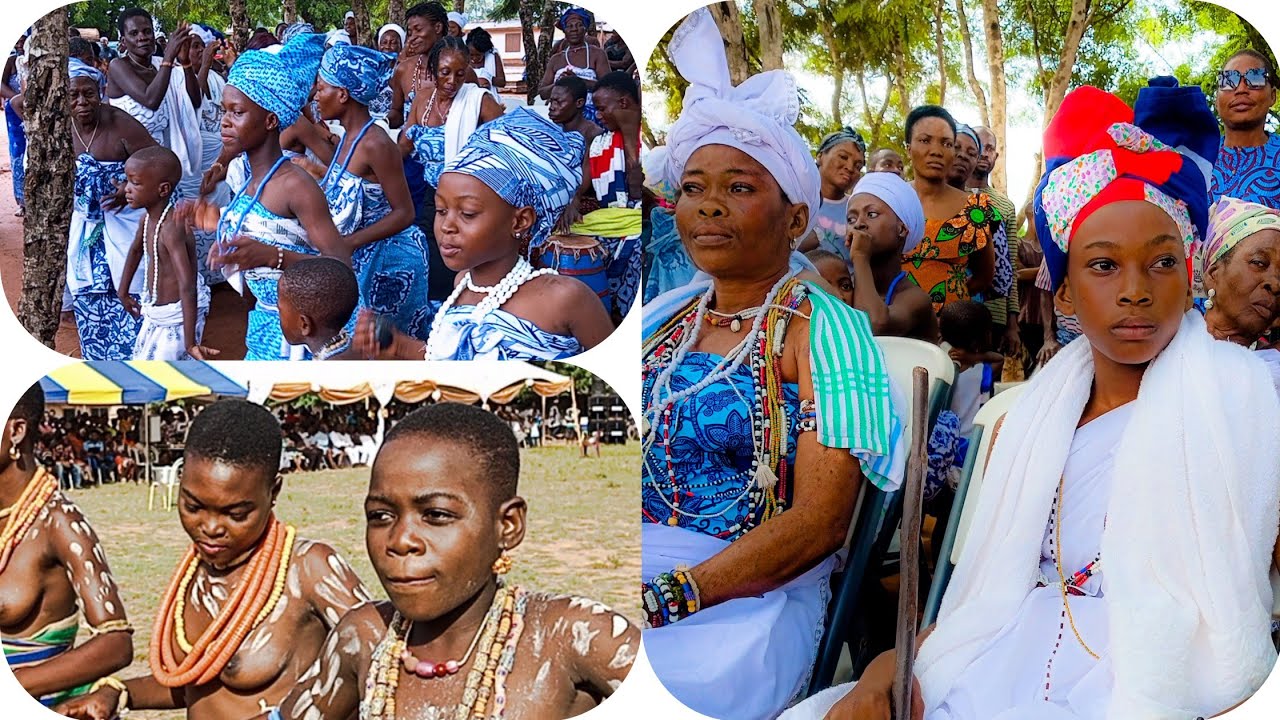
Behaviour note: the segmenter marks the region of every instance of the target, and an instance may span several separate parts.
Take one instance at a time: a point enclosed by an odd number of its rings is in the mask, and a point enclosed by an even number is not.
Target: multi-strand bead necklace
[[[781,379],[780,359],[789,322],[806,296],[804,287],[791,272],[780,279],[757,308],[745,338],[697,382],[680,391],[673,391],[670,384],[675,372],[698,341],[703,323],[722,325],[708,310],[714,292],[709,288],[698,301],[654,334],[645,348],[642,381],[648,389],[649,402],[644,415],[646,426],[644,453],[648,479],[662,501],[671,511],[666,524],[679,525],[681,518],[702,519],[724,516],[746,499],[747,507],[742,519],[723,533],[730,538],[760,524],[786,508],[788,469],[785,460],[789,427]],[[703,514],[681,509],[681,503],[696,486],[679,477],[672,456],[671,443],[680,406],[712,384],[731,377],[743,364],[750,363],[754,394],[751,404],[739,396],[751,408],[753,455],[742,489],[717,499],[732,500],[716,513]],[[665,473],[656,472],[650,461],[654,445],[661,441],[665,458]],[[729,323],[745,319],[743,312],[729,316]],[[659,481],[659,474],[666,476],[665,484]]]
[[[149,658],[153,674],[161,685],[171,688],[205,684],[216,678],[228,664],[250,632],[270,615],[283,593],[291,559],[296,530],[273,518],[263,541],[255,551],[240,581],[222,609],[193,645],[187,640],[183,615],[188,589],[200,563],[194,548],[190,548],[175,572],[160,606],[152,635]],[[186,656],[179,662],[174,649],[175,643]]]
[[[0,518],[8,517],[8,522],[0,536],[0,573],[3,573],[13,553],[25,537],[52,495],[58,490],[57,480],[41,466],[31,479],[24,488],[15,504],[0,512]]]
[[[500,584],[485,618],[465,655],[461,659],[435,663],[418,660],[408,648],[408,638],[413,624],[395,611],[383,639],[374,650],[359,713],[360,720],[393,720],[396,716],[396,696],[402,669],[405,674],[427,679],[451,676],[463,668],[474,651],[475,657],[468,674],[460,703],[455,707],[454,720],[502,720],[506,703],[505,682],[514,664],[516,648],[524,627],[523,619],[528,605],[528,593],[521,589]]]
[[[149,294],[144,298],[144,302],[150,304],[156,303],[158,295],[159,258],[160,235],[163,225],[174,205],[171,201],[163,211],[157,223],[154,234],[151,238],[148,238],[149,211],[143,215],[142,237],[144,248],[144,263],[146,267],[146,276],[144,280],[144,286]]]
[[[539,276],[558,274],[556,270],[550,268],[534,269],[527,259],[521,256],[511,270],[495,286],[480,286],[473,284],[469,270],[464,276],[436,313],[426,347],[425,356],[428,360],[448,358],[437,357],[437,349],[433,339],[439,337],[438,331],[445,321],[445,316],[464,289],[487,296],[477,304],[472,312],[473,319],[480,319],[499,308],[516,293],[523,284]]]

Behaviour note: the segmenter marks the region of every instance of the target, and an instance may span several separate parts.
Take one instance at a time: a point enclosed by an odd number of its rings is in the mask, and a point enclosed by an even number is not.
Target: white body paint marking
[[[586,621],[578,621],[573,623],[572,629],[573,637],[573,649],[581,656],[586,656],[590,651],[592,642],[595,636],[599,634],[600,630],[591,630],[590,624]]]
[[[611,637],[615,639],[617,638],[625,632],[629,626],[628,620],[621,616],[615,614],[612,619]]]
[[[636,654],[631,648],[630,643],[624,643],[618,647],[613,658],[607,666],[611,669],[618,669],[631,666],[634,662]]]

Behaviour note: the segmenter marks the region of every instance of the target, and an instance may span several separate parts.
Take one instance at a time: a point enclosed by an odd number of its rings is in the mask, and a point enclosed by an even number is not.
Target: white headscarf
[[[925,227],[925,219],[922,205],[916,192],[910,184],[895,174],[883,172],[873,172],[863,176],[853,189],[851,196],[862,193],[870,194],[878,198],[889,206],[908,230],[903,251],[904,256],[913,252],[923,239]]]
[[[199,24],[192,24],[190,29],[191,35],[199,37],[206,46],[214,42],[216,37],[210,30]]]
[[[353,19],[356,17],[353,11],[348,11],[344,16],[344,24],[347,19]]]
[[[795,80],[788,72],[776,70],[754,75],[735,88],[731,83],[723,40],[708,10],[702,8],[689,15],[674,34],[668,48],[677,70],[690,84],[685,94],[682,113],[668,131],[667,181],[677,188],[689,158],[697,149],[710,144],[724,145],[743,151],[759,162],[771,173],[791,202],[807,204],[809,211],[809,232],[815,224],[820,203],[820,177],[806,143],[793,126],[799,115],[799,100]]]
[[[460,28],[465,28],[468,20],[467,15],[452,11],[447,13],[447,19],[458,24]]]
[[[399,24],[389,23],[380,28],[377,34],[377,38],[379,42],[384,35],[389,31],[397,34],[401,41],[402,46],[404,45],[406,38],[406,32]]]

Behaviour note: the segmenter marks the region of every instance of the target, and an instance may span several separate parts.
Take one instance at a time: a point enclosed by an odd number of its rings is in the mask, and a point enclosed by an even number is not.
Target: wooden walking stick
[[[892,695],[895,720],[911,720],[919,581],[919,556],[922,516],[922,502],[926,468],[929,380],[928,370],[917,366],[913,371],[911,440],[903,489],[903,511],[901,529],[900,578],[896,647],[896,669]]]

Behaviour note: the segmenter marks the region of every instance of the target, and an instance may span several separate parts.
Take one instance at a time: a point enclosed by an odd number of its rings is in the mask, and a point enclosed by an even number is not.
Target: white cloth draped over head
[[[1173,341],[1146,369],[1130,420],[1115,455],[1115,476],[1100,553],[1105,570],[1114,687],[1107,714],[1108,720],[1187,719],[1217,714],[1248,697],[1264,683],[1277,658],[1269,633],[1272,592],[1268,576],[1280,512],[1280,406],[1264,364],[1242,347],[1212,339],[1198,311],[1187,312]],[[1035,584],[1045,528],[1070,445],[1094,379],[1093,355],[1087,338],[1083,336],[1067,346],[1032,380],[1004,421],[976,500],[976,512],[933,633],[922,646],[916,666],[927,708],[936,707],[1016,612]]]
[[[445,134],[445,156],[447,161],[455,158],[468,141],[478,125],[482,101],[487,91],[473,83],[465,83],[460,87],[446,118],[444,130]]]
[[[190,29],[191,35],[200,38],[201,40],[206,46],[215,41],[216,37],[210,30],[199,24],[193,24]]]
[[[795,79],[785,71],[775,70],[752,76],[735,88],[731,83],[723,39],[709,12],[702,7],[688,16],[674,34],[668,49],[679,74],[690,83],[684,95],[682,112],[668,132],[667,181],[677,188],[690,156],[701,147],[714,144],[728,146],[744,152],[765,167],[779,184],[790,202],[807,204],[809,210],[809,225],[806,234],[814,227],[820,205],[820,177],[807,144],[794,127],[799,115],[799,99]]]
[[[873,172],[863,176],[853,189],[851,195],[869,194],[878,198],[890,207],[908,231],[903,250],[904,255],[910,254],[924,238],[925,222],[924,212],[918,195],[911,185],[895,174]]]
[[[393,32],[400,37],[402,47],[406,38],[406,31],[399,24],[390,23],[381,27],[376,35],[379,42],[387,32]]]
[[[468,20],[467,16],[461,13],[452,11],[447,13],[448,20],[454,22],[461,28],[465,28],[467,24]]]

